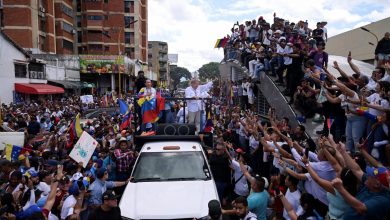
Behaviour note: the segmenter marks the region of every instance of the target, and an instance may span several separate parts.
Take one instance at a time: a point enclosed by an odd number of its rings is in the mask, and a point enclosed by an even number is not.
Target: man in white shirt
[[[299,180],[291,176],[287,176],[285,180],[285,184],[287,188],[288,187],[285,197],[292,206],[292,207],[297,214],[298,216],[303,213],[303,210],[300,204],[300,202],[301,192],[299,191],[297,186],[299,182]],[[290,218],[285,208],[283,211],[283,215],[284,219],[289,220],[290,220]]]
[[[195,124],[198,132],[200,131],[200,116],[201,118],[200,112],[202,108],[203,102],[198,99],[202,98],[202,94],[205,92],[207,93],[212,87],[213,83],[211,82],[208,83],[204,85],[199,85],[200,81],[197,79],[192,79],[191,82],[190,86],[186,88],[185,93],[185,98],[194,98],[197,100],[189,100],[187,101],[188,111],[188,123],[191,124]]]

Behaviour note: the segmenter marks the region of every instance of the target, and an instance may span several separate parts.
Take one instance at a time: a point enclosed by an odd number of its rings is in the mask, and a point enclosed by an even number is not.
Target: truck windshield
[[[134,180],[136,182],[149,181],[147,182],[162,181],[174,181],[197,180],[205,180],[210,179],[210,173],[209,171],[202,153],[200,152],[154,152],[152,153],[144,153],[140,155],[133,174]]]

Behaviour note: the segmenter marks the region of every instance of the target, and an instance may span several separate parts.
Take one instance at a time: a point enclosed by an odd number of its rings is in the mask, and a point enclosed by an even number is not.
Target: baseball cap
[[[218,219],[221,215],[222,214],[221,211],[221,206],[219,201],[217,200],[213,200],[209,201],[208,205],[209,211],[209,215],[211,218],[212,219]]]
[[[107,190],[107,191],[103,193],[102,201],[103,200],[111,200],[119,198],[119,195],[116,195],[114,191],[112,190]]]
[[[388,188],[389,188],[389,183],[387,179],[388,179],[389,171],[387,168],[383,167],[377,167],[379,168],[367,166],[366,169],[366,174],[371,177],[373,177],[379,181],[384,186]]]

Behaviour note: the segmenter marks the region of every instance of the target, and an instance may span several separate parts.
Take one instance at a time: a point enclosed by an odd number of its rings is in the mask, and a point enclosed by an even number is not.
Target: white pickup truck
[[[132,174],[133,180],[127,185],[119,205],[123,219],[207,219],[208,213],[208,201],[218,199],[216,187],[213,179],[207,159],[198,138],[186,138],[178,136],[171,136],[159,140],[154,137],[152,142],[145,141],[141,149],[133,169]]]

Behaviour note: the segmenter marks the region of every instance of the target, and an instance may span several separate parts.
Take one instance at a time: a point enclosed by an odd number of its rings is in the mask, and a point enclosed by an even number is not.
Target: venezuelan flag
[[[376,122],[377,120],[378,122],[378,117],[369,113],[369,112],[362,108],[358,108],[356,111],[359,116],[363,116],[371,120]]]
[[[124,100],[120,99],[117,101],[119,102],[120,110],[120,114],[124,115],[128,113],[129,109],[129,106],[128,105]]]
[[[149,123],[154,123],[159,120],[160,115],[161,111],[165,109],[165,99],[161,96],[160,92],[157,93],[156,98],[145,97],[144,94],[144,88],[142,88],[139,93],[138,96],[139,100],[137,102],[138,104],[141,108],[142,119],[144,124]]]
[[[10,144],[6,144],[6,159],[10,161],[17,161],[19,157],[21,150],[22,152],[22,147],[17,146]]]
[[[75,139],[80,137],[83,131],[80,124],[80,114],[78,113],[75,118],[71,124],[69,128],[69,140],[72,144],[73,143]]]
[[[128,111],[124,117],[120,126],[120,130],[124,130],[129,127],[130,127],[132,118],[133,116],[131,111]]]
[[[209,110],[206,123],[204,128],[204,132],[213,132],[213,127],[214,127],[210,111]]]

